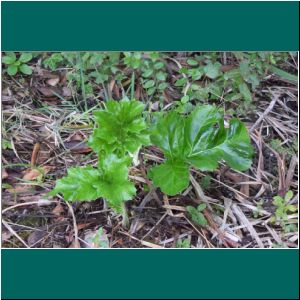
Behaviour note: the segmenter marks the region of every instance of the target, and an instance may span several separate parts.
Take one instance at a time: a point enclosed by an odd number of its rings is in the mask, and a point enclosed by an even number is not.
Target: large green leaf
[[[101,110],[94,113],[98,128],[94,130],[93,135],[90,137],[89,144],[95,152],[99,153],[103,151],[106,153],[115,153],[122,156],[128,152],[133,154],[142,145],[146,145],[150,143],[149,136],[146,129],[147,127],[146,123],[142,117],[142,113],[144,109],[144,106],[141,102],[133,100],[132,101],[126,100],[120,101],[108,101],[106,104],[106,109]]]
[[[55,188],[48,194],[53,196],[59,193],[62,193],[65,201],[87,201],[94,200],[101,197],[105,198],[108,202],[110,206],[118,212],[121,212],[122,202],[131,199],[135,194],[136,190],[133,184],[128,179],[128,165],[130,161],[127,157],[121,159],[112,154],[101,158],[97,169],[90,166],[83,168],[78,167],[69,169],[67,176],[57,180]]]
[[[31,75],[32,73],[32,68],[26,64],[22,64],[19,68],[22,73],[26,75]]]
[[[55,195],[62,192],[65,201],[77,201],[94,200],[100,197],[97,191],[98,186],[100,181],[100,175],[98,170],[90,166],[84,168],[76,167],[68,169],[68,175],[58,180],[57,180],[55,188],[48,195]]]
[[[19,59],[20,62],[25,63],[29,62],[33,57],[34,56],[30,53],[22,53]]]
[[[159,186],[163,192],[169,195],[176,195],[180,191],[187,187],[189,183],[189,172],[188,165],[180,161],[178,162],[170,160],[166,160],[166,162],[154,167],[149,171],[149,175],[150,179],[152,179],[155,186]]]
[[[243,97],[246,102],[251,103],[252,101],[252,96],[247,84],[246,83],[242,83],[238,86],[240,93],[241,93]]]
[[[104,198],[108,200],[110,207],[121,213],[121,206],[122,202],[132,199],[136,192],[136,190],[133,183],[128,180],[128,166],[132,160],[128,157],[119,158],[115,155],[111,154],[104,157],[99,160],[98,168],[100,173],[101,180],[97,187],[98,193]]]
[[[298,76],[296,75],[291,74],[285,71],[274,66],[269,65],[271,66],[269,66],[271,72],[272,72],[279,77],[280,77],[287,80],[292,82],[293,83],[297,84],[298,80]]]
[[[171,158],[177,158],[182,156],[182,150],[184,147],[184,119],[180,116],[174,111],[169,113],[165,116],[159,118],[153,130],[151,135],[151,139],[152,143],[162,149],[166,157]]]
[[[215,63],[209,62],[208,63],[204,68],[205,75],[210,78],[213,79],[217,78],[221,73],[221,64],[218,62]]]
[[[236,119],[232,119],[229,123],[229,127],[225,129],[223,117],[214,106],[206,105],[202,106],[198,106],[189,116],[185,117],[175,112],[170,112],[158,119],[151,136],[151,141],[163,151],[167,159],[163,165],[154,167],[149,174],[155,185],[160,187],[167,194],[174,195],[187,187],[189,182],[186,170],[191,165],[202,170],[207,170],[212,171],[216,169],[220,160],[225,160],[233,169],[242,171],[247,169],[251,166],[253,150],[247,130],[243,123]]]
[[[12,65],[9,65],[7,69],[7,73],[11,76],[15,76],[13,75],[17,74],[18,70],[18,66],[14,64],[10,64]]]
[[[7,55],[2,57],[2,63],[6,64],[7,65],[13,64],[16,60],[16,57],[15,53],[11,52],[12,53],[6,53]]]

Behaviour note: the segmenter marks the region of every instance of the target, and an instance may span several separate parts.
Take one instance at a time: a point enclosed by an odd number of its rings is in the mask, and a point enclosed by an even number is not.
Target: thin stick
[[[254,130],[262,121],[270,112],[273,108],[278,99],[278,95],[274,94],[273,93],[274,98],[271,102],[267,108],[263,113],[256,121],[250,129],[249,131],[251,134]]]
[[[3,210],[2,209],[2,214],[3,214],[8,211],[15,208],[28,205],[37,204],[41,203],[41,201],[31,201],[33,202],[29,202],[17,204],[13,206],[7,208]],[[55,202],[55,203],[58,201],[50,200],[48,201],[51,202]]]
[[[33,150],[31,158],[31,165],[34,166],[36,165],[37,157],[40,150],[40,144],[39,142],[35,144]]]
[[[73,208],[72,207],[67,201],[66,203],[72,216],[73,220],[74,233],[75,245],[76,248],[80,248],[80,244],[78,238],[78,229],[76,220]]]

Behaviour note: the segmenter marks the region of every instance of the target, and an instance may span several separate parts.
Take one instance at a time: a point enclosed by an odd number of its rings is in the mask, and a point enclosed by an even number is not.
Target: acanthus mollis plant
[[[224,123],[224,119],[216,107],[209,105],[198,106],[192,113],[185,117],[174,111],[169,112],[159,117],[151,133],[151,142],[162,150],[166,159],[163,163],[150,169],[148,173],[155,186],[159,187],[165,194],[172,195],[177,194],[189,186],[189,170],[191,166],[204,171],[212,171],[216,169],[220,160],[225,160],[228,165],[234,169],[240,171],[246,170],[251,166],[253,151],[247,129],[243,123],[237,119],[230,120],[229,125],[225,127]]]
[[[208,105],[196,107],[193,112],[186,116],[174,111],[169,112],[159,117],[154,123],[152,129],[148,131],[148,126],[142,116],[144,105],[136,100],[123,100],[121,101],[107,101],[105,109],[94,112],[97,126],[89,140],[89,144],[98,155],[99,160],[96,169],[92,166],[70,168],[67,175],[57,181],[54,189],[48,194],[53,196],[59,193],[63,194],[65,201],[88,201],[100,198],[106,199],[109,206],[117,212],[122,213],[124,226],[128,226],[128,220],[125,201],[132,199],[136,192],[135,186],[128,178],[128,172],[134,156],[142,145],[147,145],[151,143],[159,147],[164,153],[166,159],[162,164],[151,168],[148,173],[155,186],[160,187],[165,194],[172,195],[178,194],[189,185],[189,170],[191,166],[206,171],[212,171],[216,169],[220,160],[225,160],[229,166],[236,170],[247,170],[251,165],[253,151],[248,133],[244,124],[237,119],[232,119],[226,128],[224,124],[224,119],[216,107]]]
[[[149,144],[150,141],[146,123],[142,116],[145,105],[138,101],[125,99],[120,101],[107,101],[105,104],[106,108],[102,110],[94,112],[97,127],[93,132],[89,140],[89,144],[98,155],[98,162],[97,169],[91,166],[81,167],[73,167],[68,170],[68,175],[58,180],[54,189],[48,194],[52,196],[62,193],[65,201],[89,201],[103,198],[107,200],[109,206],[117,212],[122,213],[123,217],[123,225],[128,227],[128,220],[126,208],[124,202],[133,198],[136,192],[135,186],[128,178],[128,172],[134,153],[138,151],[141,146]]]

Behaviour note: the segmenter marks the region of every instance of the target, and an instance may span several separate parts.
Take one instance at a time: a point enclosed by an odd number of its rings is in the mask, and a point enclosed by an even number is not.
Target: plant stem
[[[122,204],[122,225],[123,227],[128,229],[129,227],[129,219],[127,209],[124,202]]]

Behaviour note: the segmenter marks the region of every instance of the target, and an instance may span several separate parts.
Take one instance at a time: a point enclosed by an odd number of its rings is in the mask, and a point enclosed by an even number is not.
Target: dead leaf
[[[83,141],[69,141],[64,143],[65,147],[75,153],[80,153],[78,154],[85,153],[89,153],[93,150],[84,143],[81,142]]]
[[[41,243],[43,239],[47,234],[47,232],[45,231],[37,230],[30,234],[27,240],[28,245],[31,247],[37,247]]]
[[[26,170],[22,173],[23,175],[22,179],[25,180],[29,181],[33,181],[37,179],[39,176],[43,176],[49,172],[53,167],[49,166],[44,166],[40,168],[30,168]],[[34,190],[34,186],[30,185],[31,184],[17,183],[14,188],[7,189],[6,191],[10,192],[11,193],[24,193],[29,191]]]
[[[42,69],[38,64],[36,68],[37,74],[38,74],[40,78],[41,77],[45,79],[50,79],[55,78],[59,75],[58,74],[54,73],[51,71],[44,69]]]
[[[85,245],[88,247],[93,248],[109,248],[109,240],[107,235],[106,230],[101,227],[97,230],[93,230],[95,231],[89,230],[87,230],[85,234],[84,239],[88,244],[89,246]]]
[[[2,234],[1,239],[2,243],[9,240],[13,235],[10,231],[5,231],[5,233],[2,229]]]
[[[224,72],[226,72],[236,68],[236,66],[234,65],[222,65],[221,67],[221,71]]]
[[[54,209],[52,210],[52,214],[57,215],[55,216],[60,216],[62,212],[63,214],[64,210],[64,209],[62,205],[60,204],[62,203],[58,203]]]
[[[77,225],[78,231],[83,229],[87,227],[91,224],[93,223],[82,223]]]
[[[78,132],[73,132],[75,133],[71,135],[67,140],[68,142],[71,141],[77,141],[82,142],[84,139],[83,135]]]
[[[135,95],[135,99],[140,99],[141,95],[141,88],[139,83],[136,84]]]
[[[76,243],[75,239],[68,248],[81,248],[80,243],[77,241]]]
[[[54,94],[61,94],[61,90],[58,88],[54,86],[52,87],[44,87],[40,86],[42,87],[38,87],[38,90],[46,97],[57,96]],[[49,100],[51,99],[46,99]]]
[[[4,168],[2,170],[2,179],[4,179],[8,178],[8,174]]]
[[[43,173],[37,169],[27,169],[24,174],[23,179],[26,180],[31,181],[36,179]]]
[[[52,78],[46,81],[47,84],[54,87],[55,86],[59,83],[60,79],[59,76],[55,78]]]
[[[62,90],[62,96],[66,98],[67,99],[72,97],[72,93],[70,89],[67,87],[63,87]]]
[[[157,101],[153,103],[151,103],[151,110],[153,111],[157,111],[159,109],[159,105],[160,103],[161,102]]]
[[[30,181],[32,181],[36,179],[40,176],[43,176],[49,172],[52,168],[51,166],[42,166],[44,167],[37,169],[39,168],[30,168],[26,170],[25,169],[24,175],[22,179]]]
[[[17,185],[13,188],[7,189],[6,191],[10,193],[16,194],[17,193],[24,193],[28,192],[32,190],[34,190],[34,186],[30,185],[20,184],[15,184]]]

